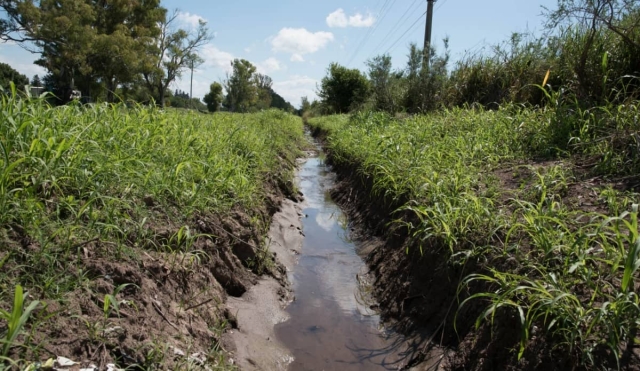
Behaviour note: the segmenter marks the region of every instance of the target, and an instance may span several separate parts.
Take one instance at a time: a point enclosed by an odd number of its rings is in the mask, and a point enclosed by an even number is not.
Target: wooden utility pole
[[[191,71],[190,88],[190,93],[189,98],[190,96],[189,103],[189,108],[193,108],[192,105],[193,97],[192,93],[193,81],[194,60],[192,58],[190,67]]]
[[[431,46],[432,23],[433,15],[433,9],[435,0],[427,0],[428,5],[427,8],[427,15],[425,32],[424,45],[424,51],[423,49],[424,59],[423,61],[425,69],[429,65]]]

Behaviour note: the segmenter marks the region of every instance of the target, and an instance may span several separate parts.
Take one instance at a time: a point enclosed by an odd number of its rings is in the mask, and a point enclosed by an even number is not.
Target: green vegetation
[[[356,173],[364,188],[369,183],[372,196],[398,216],[393,224],[404,229],[412,241],[408,248],[438,250],[448,256],[451,266],[475,266],[461,283],[459,308],[463,308],[468,302],[483,299],[487,306],[478,319],[478,325],[504,311],[512,310],[522,324],[522,340],[518,358],[523,355],[536,328],[544,329],[554,345],[568,352],[576,364],[591,367],[600,365],[602,351],[609,352],[619,360],[636,338],[636,330],[640,320],[640,300],[635,292],[640,264],[637,196],[615,191],[604,183],[579,190],[580,177],[571,160],[591,161],[591,173],[637,181],[637,154],[623,134],[640,130],[636,117],[640,105],[634,104],[584,111],[575,108],[569,116],[565,106],[535,110],[516,105],[504,106],[497,111],[454,109],[399,120],[383,113],[364,113],[308,119],[309,125],[327,133],[327,144],[333,163]],[[581,206],[592,192],[598,193],[597,210]],[[558,161],[558,155],[569,156]],[[540,161],[547,158],[557,162]]]
[[[412,44],[405,68],[393,71],[389,55],[376,56],[367,63],[370,90],[359,90],[356,99],[364,104],[336,110],[325,81],[346,86],[328,72],[317,103],[303,101],[304,116],[310,126],[323,133],[334,165],[356,175],[356,183],[396,219],[386,227],[407,234],[407,249],[416,249],[434,259],[445,258],[450,280],[460,280],[453,307],[464,321],[473,312],[477,331],[505,331],[500,326],[507,318],[518,318],[521,329],[519,349],[513,350],[512,366],[539,356],[558,366],[566,356],[571,366],[592,369],[617,368],[637,363],[631,359],[640,321],[640,300],[636,292],[640,262],[640,241],[638,227],[638,195],[622,189],[638,190],[640,167],[638,81],[640,74],[640,9],[638,2],[619,0],[559,0],[557,9],[544,9],[547,19],[545,37],[514,33],[508,41],[462,58],[450,68],[447,38],[442,53],[431,50],[430,65],[422,64],[423,51]],[[475,336],[471,342],[482,348],[476,356],[492,357],[493,346]],[[408,281],[413,295],[431,291]],[[351,116],[312,117],[336,112],[351,112]],[[454,319],[444,328],[457,331]]]
[[[203,100],[207,106],[208,112],[215,112],[219,111],[224,98],[223,97],[223,88],[221,84],[215,82],[210,85],[210,89],[208,93],[204,96]]]
[[[322,79],[320,91],[318,93],[326,106],[329,113],[344,113],[358,108],[364,103],[369,91],[369,83],[365,76],[357,69],[351,69],[341,66],[336,63],[332,63],[328,69],[328,75]]]
[[[0,97],[0,114],[4,118],[0,130],[0,291],[0,312],[11,321],[3,343],[3,355],[14,359],[38,357],[43,346],[56,338],[38,337],[40,326],[84,321],[87,325],[76,337],[85,338],[85,330],[95,334],[89,344],[105,340],[104,332],[121,316],[144,310],[135,293],[146,290],[135,271],[151,275],[143,262],[160,262],[161,271],[179,275],[180,292],[202,302],[200,295],[216,295],[217,283],[209,281],[206,289],[191,287],[206,272],[214,272],[211,263],[222,250],[220,237],[208,232],[225,226],[215,224],[217,219],[233,218],[234,213],[246,213],[245,228],[262,232],[269,216],[266,210],[268,191],[291,180],[293,167],[303,141],[302,121],[298,118],[278,110],[245,115],[226,113],[210,115],[186,111],[102,104],[83,106],[75,104],[53,108],[41,100],[20,98],[15,94]],[[54,303],[66,308],[69,300],[94,301],[95,308],[71,306],[66,309],[38,315],[32,326],[24,324],[36,300],[21,314],[22,303],[12,310],[8,307],[15,289],[17,298],[22,286],[43,304]],[[127,264],[134,267],[129,278],[107,278],[94,264]],[[100,281],[114,279],[112,287],[103,290]],[[147,315],[161,310],[148,305]],[[31,335],[19,336],[22,329],[27,329]]]
[[[192,29],[180,27],[180,11],[169,12],[158,0],[137,0],[109,3],[102,1],[72,0],[47,0],[34,2],[30,0],[0,0],[0,40],[19,43],[41,57],[34,63],[45,68],[48,73],[43,79],[45,91],[52,93],[50,103],[65,104],[78,97],[79,91],[84,102],[121,102],[156,103],[163,108],[167,103],[174,107],[202,110],[205,106],[199,101],[171,94],[169,87],[187,71],[199,67],[203,62],[201,50],[212,38],[207,25],[201,18]],[[232,61],[235,70],[225,83],[228,93],[226,106],[230,111],[245,112],[276,108],[291,112],[295,109],[272,89],[271,78],[255,73],[257,68],[247,61]],[[30,81],[6,65],[0,65],[0,86],[7,90],[11,80],[22,89]],[[211,110],[215,106],[208,103]]]
[[[538,87],[548,71],[550,75],[545,82],[555,91],[563,91],[565,99],[579,102],[579,106],[583,109],[615,103],[619,104],[639,97],[638,80],[640,73],[640,8],[637,2],[625,0],[559,0],[556,9],[542,9],[546,17],[545,32],[543,36],[515,33],[507,41],[469,53],[450,65],[448,48],[449,40],[444,38],[442,51],[431,50],[430,65],[423,66],[423,51],[414,44],[410,46],[407,61],[403,67],[393,69],[390,55],[378,55],[367,62],[370,89],[349,88],[348,82],[332,71],[349,71],[344,67],[332,63],[321,87],[317,106],[306,108],[314,115],[370,110],[383,111],[393,114],[400,112],[413,113],[424,113],[443,108],[481,106],[496,110],[501,104],[520,103],[536,106],[553,104]],[[334,91],[349,90],[355,97],[340,97],[343,106],[336,106]],[[352,100],[360,104],[351,105]],[[352,74],[362,74],[356,70]]]
[[[21,88],[29,84],[29,80],[26,76],[21,74],[10,66],[4,63],[0,63],[0,88],[6,91],[10,91],[10,83],[13,82],[17,86]]]

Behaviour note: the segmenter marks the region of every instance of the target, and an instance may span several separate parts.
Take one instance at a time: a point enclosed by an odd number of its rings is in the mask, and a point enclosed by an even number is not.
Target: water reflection
[[[361,299],[360,286],[356,277],[363,269],[364,265],[348,235],[347,219],[331,198],[329,191],[334,182],[333,175],[327,168],[322,158],[312,157],[307,160],[299,171],[299,187],[305,196],[306,207],[303,211],[307,216],[304,220],[305,241],[297,266],[291,274],[296,299],[288,308],[291,319],[277,327],[278,338],[293,352],[295,360],[290,366],[290,370],[377,370],[396,369],[402,357],[398,349],[399,337],[379,327],[379,319]]]

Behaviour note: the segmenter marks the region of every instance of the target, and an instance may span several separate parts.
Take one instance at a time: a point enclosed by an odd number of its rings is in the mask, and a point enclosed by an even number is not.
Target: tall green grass
[[[196,236],[188,230],[195,214],[226,214],[236,207],[250,212],[265,205],[267,183],[284,184],[293,177],[291,171],[304,139],[301,119],[277,110],[245,115],[223,114],[208,115],[191,112],[119,105],[73,105],[51,108],[43,100],[19,98],[15,93],[0,96],[0,230],[0,300],[6,304],[18,283],[39,299],[63,299],[66,293],[87,285],[90,278],[82,266],[82,248],[90,244],[101,246],[92,253],[110,260],[135,259],[141,248],[189,253]],[[159,240],[154,229],[165,225],[181,229],[172,236]],[[0,309],[10,310],[1,304]]]
[[[640,302],[635,290],[640,265],[637,204],[610,188],[600,190],[613,214],[597,213],[564,203],[570,184],[576,181],[571,169],[571,156],[590,161],[594,173],[616,178],[637,171],[633,139],[624,134],[637,131],[637,103],[612,109],[602,108],[569,115],[564,105],[535,110],[510,105],[494,111],[456,109],[399,120],[384,114],[365,113],[310,119],[309,125],[328,131],[327,144],[335,164],[357,169],[359,176],[371,185],[373,195],[393,209],[411,215],[395,221],[407,229],[414,249],[441,248],[453,264],[463,264],[471,258],[483,268],[461,282],[460,292],[483,286],[487,291],[475,292],[460,304],[483,299],[487,306],[476,324],[492,319],[501,310],[511,310],[522,323],[522,341],[516,357],[522,357],[536,328],[544,329],[552,343],[570,352],[576,364],[595,368],[598,354],[610,353],[619,360],[629,343],[634,343],[640,316]],[[497,169],[529,174],[510,187],[499,179]],[[485,266],[484,261],[516,261],[515,267]],[[537,161],[564,158],[565,166]],[[606,134],[599,130],[604,125],[613,129]],[[564,124],[568,132],[557,134]],[[627,152],[617,151],[622,146]]]

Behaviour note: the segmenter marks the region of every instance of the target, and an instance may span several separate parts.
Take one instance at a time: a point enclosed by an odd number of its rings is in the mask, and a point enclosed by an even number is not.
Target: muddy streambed
[[[382,327],[379,316],[370,309],[371,303],[365,300],[366,288],[358,278],[366,273],[366,266],[358,252],[357,246],[349,238],[348,220],[337,205],[332,201],[329,191],[334,183],[334,175],[325,163],[320,148],[303,162],[298,173],[299,187],[305,199],[302,205],[302,229],[304,238],[297,261],[289,273],[295,299],[286,309],[289,319],[277,325],[275,331],[277,338],[291,353],[293,360],[288,370],[396,370],[406,361],[401,351],[403,339]]]

